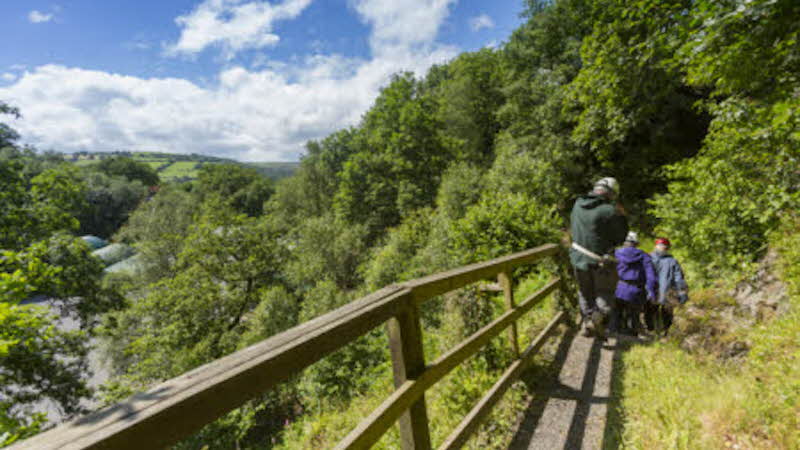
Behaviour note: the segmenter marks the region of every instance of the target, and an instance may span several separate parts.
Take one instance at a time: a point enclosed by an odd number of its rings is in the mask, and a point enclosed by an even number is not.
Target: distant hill
[[[65,155],[65,159],[79,165],[84,166],[94,164],[105,158],[113,156],[127,156],[151,166],[156,170],[163,181],[184,182],[196,179],[200,168],[206,164],[218,164],[223,163],[238,164],[255,168],[263,175],[275,180],[291,176],[300,164],[296,162],[273,162],[243,163],[232,159],[196,154],[175,154],[156,152],[131,152],[119,151],[117,152],[82,152]]]

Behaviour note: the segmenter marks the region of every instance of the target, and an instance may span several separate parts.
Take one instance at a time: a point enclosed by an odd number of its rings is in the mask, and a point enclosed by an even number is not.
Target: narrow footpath
[[[620,356],[620,345],[615,338],[609,338],[606,342],[571,334],[564,336],[553,363],[554,370],[559,370],[558,378],[550,377],[550,381],[542,380],[542,375],[530,374],[530,384],[533,397],[509,448],[513,450],[532,449],[604,449],[604,441],[609,438],[606,434],[606,427],[612,396],[612,383],[614,360]]]

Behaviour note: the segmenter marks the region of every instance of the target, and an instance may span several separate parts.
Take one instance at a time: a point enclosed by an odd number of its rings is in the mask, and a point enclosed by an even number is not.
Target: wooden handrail
[[[401,441],[404,449],[422,449],[431,447],[423,392],[509,326],[562,283],[557,279],[517,307],[511,300],[504,314],[427,367],[423,355],[418,306],[425,300],[481,280],[505,274],[509,288],[513,269],[556,254],[560,248],[550,244],[514,254],[385,288],[247,348],[202,366],[122,402],[57,427],[14,445],[9,449],[126,449],[161,448],[177,442],[229,411],[289,378],[315,362],[387,322],[397,391],[340,444],[340,448],[364,448],[373,443],[396,421],[400,420]],[[517,377],[526,359],[535,351],[530,346],[511,367],[519,367],[510,373]],[[470,432],[485,412],[468,417]]]
[[[407,381],[355,429],[338,445],[336,449],[367,448],[376,442],[397,419],[404,410],[422,396],[424,392],[449,373],[465,360],[472,356],[493,338],[498,335],[534,306],[542,301],[560,284],[560,280],[556,279],[534,294],[519,307],[505,313],[475,333],[438,359],[431,365],[415,380]]]

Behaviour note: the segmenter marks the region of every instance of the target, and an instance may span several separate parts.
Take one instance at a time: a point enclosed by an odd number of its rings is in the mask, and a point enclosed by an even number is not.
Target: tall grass
[[[730,448],[753,449],[800,449],[800,244],[797,220],[787,220],[786,225],[773,235],[771,244],[779,253],[779,268],[781,277],[788,287],[790,304],[788,312],[774,319],[761,322],[752,327],[737,329],[738,339],[748,342],[750,349],[746,356],[728,361],[709,354],[688,353],[680,347],[681,334],[670,341],[633,347],[624,354],[620,364],[619,397],[620,430],[615,430],[625,448],[659,449]],[[730,301],[725,290],[720,288],[716,293],[720,301],[715,303],[706,298],[700,307],[719,307]],[[706,297],[714,297],[712,290],[706,292]]]

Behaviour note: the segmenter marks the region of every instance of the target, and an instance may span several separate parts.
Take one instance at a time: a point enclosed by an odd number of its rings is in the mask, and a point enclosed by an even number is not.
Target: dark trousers
[[[611,264],[606,264],[602,267],[597,265],[590,266],[589,270],[575,270],[575,275],[578,286],[578,298],[581,311],[583,317],[588,318],[593,312],[597,311],[606,316],[610,315],[614,307],[615,301],[615,291],[618,276],[615,267]],[[612,328],[616,326],[614,316],[611,314],[611,324],[609,324]]]
[[[646,302],[644,310],[645,322],[649,331],[661,331],[665,332],[669,329],[673,322],[673,313],[672,306],[648,302]]]
[[[639,332],[641,328],[640,316],[643,309],[643,303],[639,302],[633,302],[617,299],[617,303],[618,327],[617,331],[627,331],[635,333]]]

